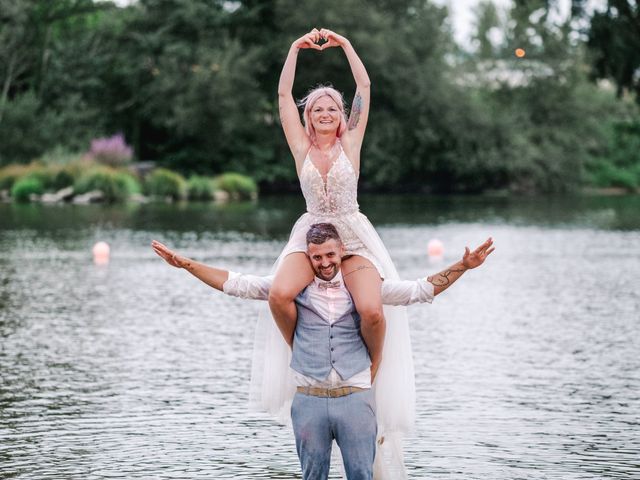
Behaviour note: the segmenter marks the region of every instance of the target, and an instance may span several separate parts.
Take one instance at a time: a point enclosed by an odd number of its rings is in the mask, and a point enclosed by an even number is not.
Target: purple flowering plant
[[[97,138],[91,141],[91,146],[87,156],[100,163],[114,167],[122,166],[130,161],[133,157],[133,149],[126,144],[123,133],[119,133],[109,138]]]

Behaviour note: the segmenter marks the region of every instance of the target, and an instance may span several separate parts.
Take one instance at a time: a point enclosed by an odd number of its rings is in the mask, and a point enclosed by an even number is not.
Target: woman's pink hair
[[[310,91],[303,99],[299,101],[298,106],[304,106],[303,119],[306,132],[313,141],[316,136],[315,129],[312,124],[310,116],[310,112],[317,100],[324,96],[329,96],[336,104],[341,112],[341,118],[337,133],[337,137],[339,137],[347,130],[347,121],[345,113],[343,95],[331,86],[320,86]]]

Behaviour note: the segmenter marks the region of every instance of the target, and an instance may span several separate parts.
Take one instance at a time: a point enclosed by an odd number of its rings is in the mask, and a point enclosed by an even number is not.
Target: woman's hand
[[[177,268],[183,268],[184,266],[183,261],[184,263],[185,258],[179,255],[161,243],[155,240],[153,240],[151,245],[156,254],[157,254],[161,257],[170,265]]]
[[[332,47],[343,47],[348,41],[346,38],[328,29],[322,28],[319,33],[322,39],[326,40],[326,43],[321,45],[321,49],[331,48]]]
[[[301,49],[311,49],[322,50],[322,47],[317,43],[321,38],[320,30],[319,32],[315,27],[313,30],[294,41],[292,46]]]

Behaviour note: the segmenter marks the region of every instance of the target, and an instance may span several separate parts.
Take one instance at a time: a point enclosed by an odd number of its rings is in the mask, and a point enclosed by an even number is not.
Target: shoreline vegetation
[[[121,134],[110,138],[93,140],[91,150],[83,155],[57,154],[49,155],[28,164],[13,164],[0,168],[0,201],[28,202],[85,204],[94,203],[111,203],[131,201],[144,203],[151,200],[174,201],[188,200],[199,201],[221,201],[257,199],[258,187],[252,178],[238,173],[228,172],[215,176],[193,175],[186,178],[179,173],[166,168],[157,167],[151,162],[131,163],[133,153],[126,145]],[[102,142],[107,148],[95,148]]]
[[[183,201],[221,202],[254,200],[258,199],[258,186],[251,177],[229,171],[217,176],[192,175],[186,178],[180,174],[166,168],[156,167],[150,162],[142,162],[118,167],[105,165],[86,157],[79,157],[64,164],[45,164],[41,160],[24,165],[14,164],[0,168],[0,201],[5,202],[54,204],[59,203],[83,204],[132,202],[145,203],[152,201],[174,202]],[[640,189],[627,186],[607,186],[587,185],[574,192],[586,196],[614,196],[640,193]],[[509,196],[514,194],[505,188],[482,192],[486,196]],[[408,194],[417,192],[403,191]]]
[[[21,203],[38,202],[47,204],[64,203],[80,204],[163,201],[168,202],[185,201],[213,201],[220,202],[257,199],[259,189],[255,180],[248,176],[234,172],[227,172],[216,176],[192,174],[186,178],[178,172],[157,165],[153,162],[133,162],[133,149],[127,145],[122,134],[117,134],[111,137],[94,139],[89,150],[83,154],[74,154],[58,149],[28,164],[11,164],[0,168],[0,201]],[[617,172],[614,167],[602,161],[598,164],[602,173],[592,175],[589,181],[572,192],[586,195],[619,195],[640,193],[640,189],[632,174]],[[531,194],[540,192],[513,192],[506,188],[484,189],[483,194],[489,196],[507,196],[515,194]],[[428,189],[417,190],[403,189],[403,193],[434,193]],[[371,191],[365,187],[364,191]]]

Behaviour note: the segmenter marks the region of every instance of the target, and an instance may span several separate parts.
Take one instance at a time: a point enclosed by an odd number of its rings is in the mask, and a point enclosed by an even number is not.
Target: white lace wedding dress
[[[397,272],[382,241],[370,222],[359,210],[357,199],[357,175],[350,161],[342,149],[324,179],[307,154],[299,174],[302,191],[306,201],[307,212],[300,217],[294,226],[288,242],[275,264],[272,273],[276,271],[283,258],[290,253],[306,251],[306,233],[310,225],[320,222],[328,222],[335,225],[343,242],[347,255],[360,255],[370,260],[385,279],[398,279]],[[402,436],[413,428],[415,411],[415,393],[414,372],[408,323],[405,307],[384,306],[384,314],[386,321],[386,333],[382,361],[373,387],[375,392],[378,429],[378,450],[376,458],[376,479],[388,478],[399,479],[405,478],[401,441]],[[284,423],[290,423],[290,404],[296,389],[289,365],[291,355],[265,303],[262,307],[256,332],[250,396],[251,407],[268,411]]]

